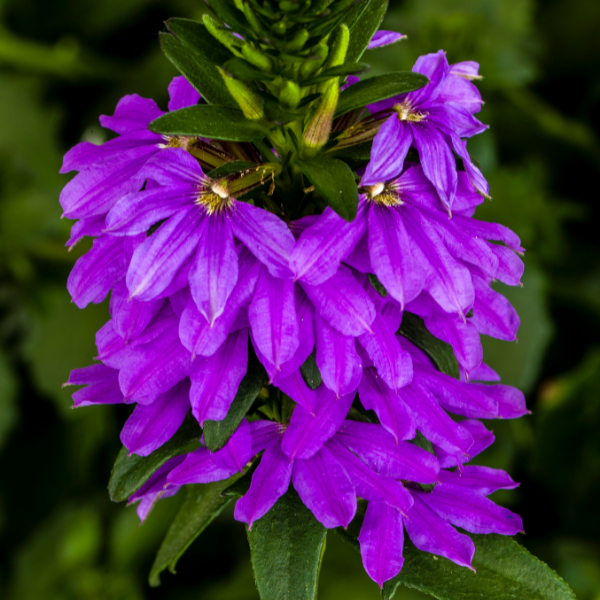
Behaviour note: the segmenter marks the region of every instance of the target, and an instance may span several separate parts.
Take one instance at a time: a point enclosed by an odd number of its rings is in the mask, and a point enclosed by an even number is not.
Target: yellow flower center
[[[427,117],[427,113],[414,112],[411,105],[409,101],[405,100],[404,102],[394,105],[394,109],[397,111],[398,117],[401,121],[420,122]]]
[[[230,197],[226,184],[219,181],[215,181],[208,184],[206,188],[201,192],[197,200],[197,203],[205,207],[208,214],[211,215],[231,207],[234,199]]]
[[[390,207],[402,205],[403,203],[398,192],[393,185],[387,185],[383,183],[378,183],[370,186],[367,186],[362,190],[365,194],[368,200],[372,203]]]

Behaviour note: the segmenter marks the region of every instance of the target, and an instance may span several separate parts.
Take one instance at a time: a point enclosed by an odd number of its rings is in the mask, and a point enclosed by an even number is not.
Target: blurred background
[[[225,511],[178,562],[178,575],[164,574],[161,588],[149,588],[146,579],[156,550],[182,498],[161,501],[142,528],[133,509],[110,503],[105,486],[120,445],[118,434],[129,409],[111,406],[70,410],[70,391],[60,389],[72,368],[88,365],[95,355],[94,333],[108,318],[107,303],[80,311],[70,301],[64,285],[74,261],[90,247],[85,241],[69,253],[64,247],[71,223],[60,220],[59,192],[70,177],[58,174],[64,151],[84,139],[100,144],[108,138],[98,123],[98,114],[111,114],[118,99],[129,92],[151,97],[166,109],[166,88],[175,71],[158,50],[157,33],[168,16],[199,18],[204,8],[200,0],[0,0],[0,597],[10,600],[257,599],[243,527]],[[484,78],[479,84],[486,103],[480,117],[491,129],[468,144],[490,182],[493,199],[478,210],[477,217],[504,223],[517,232],[528,249],[523,289],[503,289],[522,317],[518,344],[485,340],[485,359],[510,383],[525,391],[533,415],[514,422],[491,422],[497,442],[478,462],[509,470],[522,484],[516,491],[497,493],[495,499],[523,515],[527,534],[518,540],[562,574],[581,600],[600,600],[600,211],[598,178],[600,174],[600,3],[586,0],[393,0],[384,26],[409,35],[401,44],[367,52],[372,74],[410,68],[418,55],[446,48],[450,62],[478,60]],[[379,598],[379,589],[362,571],[359,555],[331,534],[321,576],[319,600]],[[411,600],[425,596],[401,589],[396,598]]]

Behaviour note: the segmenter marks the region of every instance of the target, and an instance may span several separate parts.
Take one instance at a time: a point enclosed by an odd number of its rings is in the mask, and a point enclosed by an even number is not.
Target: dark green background
[[[70,302],[64,284],[74,260],[89,247],[85,242],[69,254],[64,248],[70,224],[60,220],[59,192],[69,177],[57,174],[63,152],[83,138],[98,143],[108,139],[96,120],[100,113],[110,114],[121,95],[134,92],[154,98],[166,109],[166,86],[175,72],[158,50],[157,33],[168,16],[198,17],[204,9],[201,0],[0,0],[0,597],[15,600],[191,599],[236,600],[256,598],[243,525],[234,522],[230,511],[221,515],[180,561],[177,576],[164,575],[162,588],[148,588],[146,577],[160,540],[181,499],[176,497],[160,503],[142,528],[133,508],[110,504],[105,486],[119,446],[118,433],[129,409],[110,407],[70,410],[69,390],[60,390],[71,368],[89,365],[94,355],[94,333],[107,318],[107,304],[79,311]],[[490,181],[493,198],[477,215],[507,224],[520,235],[527,249],[524,288],[505,290],[522,317],[518,344],[485,340],[486,359],[509,383],[522,387],[535,414],[517,421],[492,423],[498,441],[479,461],[509,470],[523,484],[517,491],[497,494],[497,500],[522,514],[527,532],[519,541],[559,571],[582,600],[600,600],[600,241],[598,209],[600,162],[600,3],[586,0],[414,0],[393,3],[385,25],[409,35],[401,44],[367,53],[374,74],[411,67],[417,55],[446,48],[450,62],[471,59],[481,62],[485,105],[480,117],[491,129],[468,144]],[[355,552],[330,534],[321,580],[319,600],[378,598],[378,587],[365,576]],[[421,594],[401,590],[397,596],[407,599]]]

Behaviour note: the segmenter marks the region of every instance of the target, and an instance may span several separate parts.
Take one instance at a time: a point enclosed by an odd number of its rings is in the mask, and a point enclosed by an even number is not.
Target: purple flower
[[[298,281],[316,285],[331,278],[343,261],[360,271],[375,274],[402,309],[424,291],[428,292],[443,312],[457,314],[464,322],[464,315],[475,305],[474,275],[487,282],[494,278],[513,283],[520,279],[522,264],[518,258],[506,256],[522,250],[518,237],[503,226],[476,221],[470,215],[482,198],[472,190],[464,173],[459,173],[454,216],[450,220],[441,208],[436,192],[419,166],[409,166],[398,178],[387,183],[367,187],[360,197],[357,215],[353,222],[347,223],[329,208],[311,225],[303,231],[292,253],[290,264]],[[485,283],[478,284],[478,294],[485,296]],[[512,323],[503,329],[514,328],[515,317],[503,316]],[[501,241],[506,247],[490,243],[486,240]]]
[[[147,127],[151,121],[164,114],[153,101],[134,94],[123,98],[118,104],[113,117],[101,116],[100,121],[103,126],[116,132],[119,136],[99,146],[88,142],[82,142],[70,150],[64,157],[61,173],[77,170],[81,172],[63,188],[60,199],[65,217],[80,219],[73,227],[71,238],[66,244],[71,247],[86,235],[99,236],[102,231],[106,214],[119,199],[126,194],[140,189],[142,183],[134,177],[145,162],[169,144],[181,144],[180,139],[165,140],[161,135],[150,132]],[[169,86],[170,98],[169,111],[196,104],[201,96],[183,77],[176,77]]]
[[[238,280],[238,258],[235,246],[234,236],[265,265],[269,273],[275,277],[285,277],[291,274],[287,265],[294,242],[293,237],[281,220],[270,213],[246,203],[236,201],[223,186],[205,176],[196,159],[181,149],[167,149],[147,162],[137,175],[140,180],[151,179],[160,186],[123,196],[112,208],[106,219],[106,232],[116,236],[133,236],[145,232],[157,222],[164,221],[155,233],[148,237],[135,251],[128,266],[126,279],[130,297],[145,301],[151,300],[168,290],[179,272],[189,264],[189,283],[192,296],[198,309],[211,326],[224,311],[226,303]]]
[[[443,51],[418,58],[413,70],[426,76],[431,80],[425,87],[369,106],[370,113],[392,112],[391,116],[382,124],[374,140],[371,155],[371,160],[362,179],[362,185],[373,186],[396,177],[401,171],[410,146],[414,145],[418,151],[425,176],[430,180],[447,210],[452,210],[458,182],[456,164],[453,151],[463,159],[466,171],[474,187],[482,194],[487,194],[488,187],[479,170],[471,161],[461,138],[470,137],[485,130],[486,126],[472,116],[481,104],[479,93],[471,83],[452,71]]]
[[[368,49],[380,48],[397,42],[407,37],[408,36],[395,32],[391,31],[379,30],[373,36],[370,41],[368,45]]]

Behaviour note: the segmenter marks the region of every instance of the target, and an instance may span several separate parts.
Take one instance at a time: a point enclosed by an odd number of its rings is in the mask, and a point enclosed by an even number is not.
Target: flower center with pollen
[[[398,118],[402,121],[419,122],[425,119],[428,113],[414,112],[410,103],[410,102],[405,100],[404,102],[394,105],[394,110],[398,113]]]
[[[218,181],[207,182],[204,188],[201,192],[197,200],[197,203],[205,207],[208,214],[210,215],[227,209],[231,207],[234,199],[230,197],[226,182]]]
[[[362,190],[365,194],[368,200],[373,203],[385,206],[398,206],[403,204],[403,203],[398,192],[392,184],[379,183],[369,186],[367,186]]]
[[[191,136],[179,136],[176,135],[172,136],[164,136],[165,142],[167,142],[159,146],[163,149],[168,148],[181,148],[189,152],[189,150],[196,140],[196,138]]]

